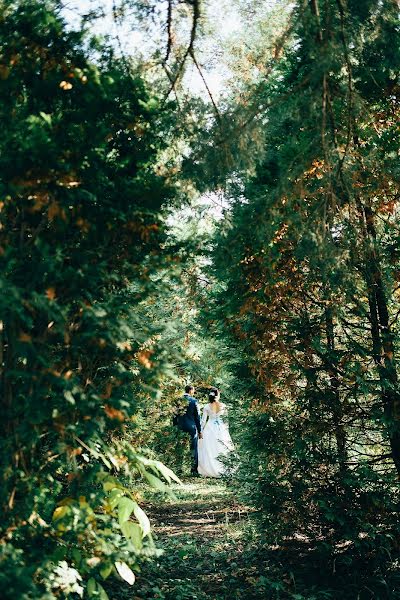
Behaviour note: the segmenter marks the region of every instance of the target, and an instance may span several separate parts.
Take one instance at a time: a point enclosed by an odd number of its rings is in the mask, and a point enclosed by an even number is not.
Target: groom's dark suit
[[[197,400],[193,397],[186,393],[185,392],[184,397],[188,402],[185,414],[179,417],[178,425],[181,430],[186,432],[190,435],[192,456],[192,473],[197,473],[198,465],[198,436],[201,432],[201,424],[199,410]]]

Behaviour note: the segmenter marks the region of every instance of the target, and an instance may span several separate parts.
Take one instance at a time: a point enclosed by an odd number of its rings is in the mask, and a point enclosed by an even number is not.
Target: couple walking
[[[224,466],[218,459],[226,455],[233,450],[233,445],[226,420],[226,406],[220,400],[220,394],[218,388],[211,388],[208,397],[209,402],[203,409],[203,414],[201,419],[197,400],[194,396],[195,391],[193,386],[189,385],[185,389],[184,398],[187,403],[186,412],[176,419],[176,425],[190,436],[192,459],[192,467],[191,472],[193,476],[220,477],[224,471]]]

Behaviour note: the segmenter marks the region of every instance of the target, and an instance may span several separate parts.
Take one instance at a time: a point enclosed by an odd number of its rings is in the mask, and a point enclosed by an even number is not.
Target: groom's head
[[[185,393],[190,395],[194,393],[194,387],[191,385],[186,385],[185,388]]]

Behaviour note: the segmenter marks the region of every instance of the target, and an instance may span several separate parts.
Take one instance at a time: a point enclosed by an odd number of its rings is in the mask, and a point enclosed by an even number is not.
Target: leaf
[[[104,405],[104,410],[107,415],[110,419],[115,419],[121,422],[125,421],[125,416],[123,412],[109,405]]]
[[[103,481],[103,490],[106,492],[110,491],[114,489],[118,488],[118,484],[117,480],[113,477],[110,477]]]
[[[79,565],[82,559],[82,555],[79,549],[77,548],[73,548],[71,553],[74,561],[75,565]]]
[[[115,488],[113,489],[112,489],[108,497],[108,504],[109,502],[111,508],[113,509],[116,507],[120,500],[124,495],[124,491],[120,489],[116,488]]]
[[[113,567],[114,566],[110,563],[107,563],[109,564],[105,564],[100,570],[100,573],[103,579],[107,579],[110,574],[111,574]]]
[[[44,120],[50,127],[52,123],[52,119],[51,115],[42,111],[39,113],[43,120]]]
[[[97,583],[97,587],[99,592],[99,596],[100,600],[109,600],[109,597],[104,589],[100,583]]]
[[[65,392],[64,390],[64,397],[70,404],[75,405],[75,399],[71,391],[70,390],[66,390]]]
[[[56,297],[56,292],[54,287],[49,287],[46,291],[45,293],[46,297],[50,300],[54,300]]]
[[[51,560],[56,563],[60,562],[65,559],[67,552],[67,547],[65,546],[58,546],[55,550],[51,557]]]
[[[118,573],[124,581],[126,581],[128,584],[133,585],[135,581],[135,576],[133,572],[128,565],[124,562],[115,562],[115,566]]]
[[[70,510],[69,506],[58,506],[54,511],[53,513],[52,520],[56,521],[64,517],[68,514],[69,514]]]
[[[97,588],[96,582],[94,578],[90,578],[87,583],[86,589],[89,596],[92,596],[96,591],[96,586]]]
[[[145,536],[149,534],[151,530],[151,527],[150,522],[146,514],[139,506],[135,501],[134,503],[135,507],[134,508],[134,514],[139,523],[142,528],[143,532],[143,536]]]
[[[121,525],[121,529],[126,539],[131,540],[133,543],[137,551],[140,551],[142,547],[142,528],[136,523],[129,521],[127,521]]]
[[[169,484],[171,480],[173,480],[183,486],[182,482],[176,474],[170,469],[161,462],[159,461],[155,461],[155,465],[158,470],[165,478],[168,482]]]
[[[168,482],[169,483],[171,483],[171,480],[175,481],[183,486],[182,482],[176,474],[170,469],[164,465],[161,461],[157,460],[154,460],[154,465],[159,472],[163,475]]]
[[[137,504],[129,498],[123,496],[118,503],[118,516],[120,527],[124,522],[128,521]]]
[[[145,477],[152,487],[160,491],[164,492],[168,491],[166,484],[162,482],[159,478],[151,474],[151,473],[146,472],[144,473]]]

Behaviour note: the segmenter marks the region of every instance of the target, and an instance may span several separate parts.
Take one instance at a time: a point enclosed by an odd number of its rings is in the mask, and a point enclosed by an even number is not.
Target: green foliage
[[[131,419],[141,395],[153,389],[164,366],[158,359],[151,323],[145,322],[139,306],[154,288],[149,276],[161,262],[157,257],[165,238],[160,208],[175,193],[164,177],[158,174],[159,155],[167,145],[171,122],[168,110],[160,111],[158,98],[151,94],[140,75],[114,56],[112,50],[93,42],[82,33],[68,31],[58,13],[57,2],[2,2],[1,7],[1,105],[0,214],[2,405],[1,439],[2,552],[2,588],[6,598],[83,596],[106,598],[101,581],[112,573],[133,582],[130,569],[137,570],[140,557],[155,554],[147,519],[135,500],[134,486],[140,478],[159,488],[173,476],[163,465],[135,453],[130,446],[112,443],[109,436]],[[124,489],[113,474],[127,470],[133,479]],[[96,48],[96,62],[90,61],[91,48]]]
[[[332,552],[339,541],[358,549],[348,559],[357,563],[357,552],[381,565],[385,551],[396,551],[399,457],[399,404],[397,355],[398,259],[393,250],[397,243],[396,211],[399,190],[395,155],[390,140],[399,141],[392,116],[399,112],[398,79],[398,11],[393,3],[364,3],[362,10],[356,3],[314,2],[295,4],[283,43],[274,45],[278,59],[267,64],[269,76],[248,87],[249,106],[258,105],[258,134],[264,140],[255,175],[249,178],[247,169],[230,173],[226,190],[232,205],[218,231],[209,276],[214,285],[204,310],[212,336],[236,348],[237,360],[231,364],[243,398],[237,442],[242,463],[235,475],[235,487],[260,508],[269,539],[281,541],[300,532],[313,540],[323,539]],[[237,119],[252,118],[241,94],[237,100]],[[374,88],[371,81],[377,50],[384,64]],[[386,39],[392,39],[392,49],[386,48]]]
[[[176,477],[161,461],[184,474],[189,468],[188,438],[170,422],[185,383],[192,382],[202,402],[210,385],[218,385],[231,408],[232,428],[240,460],[232,476],[233,485],[258,511],[263,535],[252,531],[246,557],[256,562],[251,539],[268,549],[301,539],[317,565],[331,564],[322,588],[307,580],[308,561],[301,573],[263,566],[251,582],[254,597],[321,598],[356,597],[368,589],[393,595],[400,471],[400,400],[397,358],[399,333],[398,166],[399,63],[398,8],[395,2],[318,1],[282,3],[266,17],[250,0],[239,3],[245,14],[257,15],[250,43],[235,51],[235,78],[213,123],[207,107],[199,100],[184,99],[185,115],[157,92],[165,87],[155,80],[150,90],[140,66],[114,55],[113,48],[64,26],[58,1],[5,0],[0,4],[0,123],[0,326],[1,392],[0,455],[3,520],[0,549],[0,586],[6,599],[86,597],[106,599],[111,574],[131,586],[143,560],[158,556],[147,517],[140,506],[144,483],[164,495]],[[197,191],[226,191],[216,217],[200,200],[188,205]],[[185,45],[180,41],[173,50],[170,76],[180,77]],[[192,582],[182,581],[167,591],[176,598],[196,597]],[[162,6],[132,2],[129,7],[160,20]],[[185,560],[190,548],[171,549],[172,560]],[[228,568],[228,578],[240,599],[235,570]],[[188,12],[197,25],[199,3],[193,2]],[[150,588],[155,597],[165,597],[162,584]],[[169,202],[177,197],[181,205],[170,212]],[[220,547],[220,569],[229,558]],[[366,579],[358,573],[366,567],[372,575]],[[198,559],[216,558],[199,550]]]

